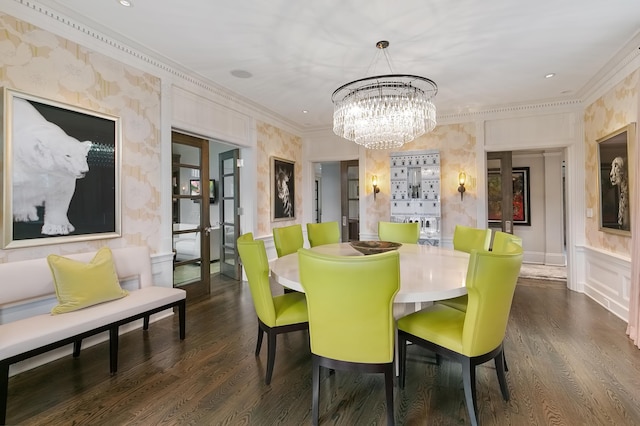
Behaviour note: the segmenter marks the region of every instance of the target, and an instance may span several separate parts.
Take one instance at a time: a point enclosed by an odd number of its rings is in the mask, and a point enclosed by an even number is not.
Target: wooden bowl
[[[394,242],[382,241],[353,241],[349,243],[353,248],[365,255],[375,254],[382,253],[398,249],[403,244]]]

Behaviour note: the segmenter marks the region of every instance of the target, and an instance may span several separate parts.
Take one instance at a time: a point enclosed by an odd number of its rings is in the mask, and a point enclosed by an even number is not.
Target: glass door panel
[[[341,162],[341,169],[342,227],[342,241],[359,241],[359,164],[358,159]]]

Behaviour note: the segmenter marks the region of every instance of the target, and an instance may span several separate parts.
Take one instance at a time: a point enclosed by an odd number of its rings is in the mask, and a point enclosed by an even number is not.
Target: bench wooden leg
[[[0,365],[0,421],[0,425],[6,425],[6,415],[8,392],[9,368],[9,363],[3,362]]]
[[[118,326],[115,326],[109,329],[110,345],[110,372],[113,376],[117,371],[118,355]]]
[[[143,330],[148,330],[149,326],[150,317],[149,315],[145,315],[143,319]]]
[[[179,318],[179,327],[180,339],[183,340],[185,339],[186,331],[186,299],[184,299],[178,304]]]
[[[81,350],[81,346],[82,340],[80,339],[75,341],[74,340],[73,349],[73,357],[75,358],[79,357]]]

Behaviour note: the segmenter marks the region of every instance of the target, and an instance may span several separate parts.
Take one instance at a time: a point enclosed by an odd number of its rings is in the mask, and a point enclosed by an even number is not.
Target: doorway
[[[567,263],[567,243],[565,175],[566,171],[566,150],[562,148],[547,148],[543,149],[498,152],[487,152],[487,164],[488,226],[513,233],[522,239],[525,252],[524,263],[528,264],[547,265],[555,267],[564,267]],[[506,212],[505,208],[511,208],[511,212]]]
[[[337,221],[341,225],[341,241],[359,240],[359,164],[358,160],[350,160],[346,161],[337,161],[313,163],[314,175],[314,194],[313,221],[317,223]]]

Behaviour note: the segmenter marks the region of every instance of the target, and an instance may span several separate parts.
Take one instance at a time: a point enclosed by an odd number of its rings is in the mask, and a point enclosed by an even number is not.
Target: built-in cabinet
[[[400,223],[413,222],[419,222],[421,230],[420,243],[438,246],[440,245],[441,233],[440,227],[441,221],[440,172],[440,153],[436,150],[400,152],[390,154],[391,221]]]

